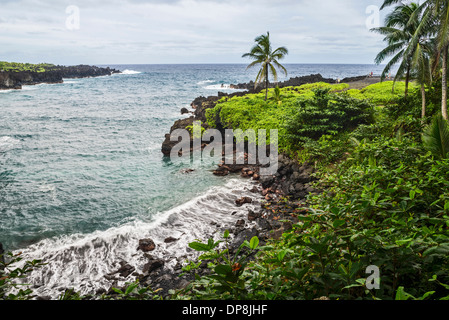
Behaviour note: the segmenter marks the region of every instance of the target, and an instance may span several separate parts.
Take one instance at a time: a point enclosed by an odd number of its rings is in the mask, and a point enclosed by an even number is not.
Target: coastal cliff
[[[115,73],[121,73],[118,70],[109,68],[102,68],[94,66],[82,65],[76,66],[53,66],[42,72],[34,71],[10,71],[0,70],[0,89],[21,89],[23,85],[34,85],[42,83],[62,83],[64,78],[80,78],[104,76],[111,75]]]

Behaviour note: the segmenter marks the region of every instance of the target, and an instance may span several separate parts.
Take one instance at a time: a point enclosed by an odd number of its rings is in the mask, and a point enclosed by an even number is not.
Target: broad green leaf
[[[119,290],[121,289],[116,288],[112,288],[113,291],[119,294],[123,295],[124,294],[123,291]]]
[[[232,268],[228,265],[217,265],[214,270],[217,274],[226,275],[232,272]]]
[[[416,300],[423,300],[432,295],[436,292],[435,291],[431,291],[426,293],[421,297]]]
[[[333,227],[336,228],[337,228],[345,224],[346,223],[345,220],[335,220],[333,223]]]
[[[250,241],[250,249],[254,250],[258,247],[259,243],[259,240],[257,236],[254,236]]]
[[[355,287],[361,287],[365,286],[359,283],[355,284],[353,284],[343,287],[343,289],[347,289]]]
[[[125,295],[128,295],[134,291],[134,290],[138,285],[137,281],[136,283],[134,283],[128,286],[128,287],[125,292]]]
[[[283,250],[279,252],[277,256],[278,257],[278,261],[281,262],[284,258],[287,252],[287,250]]]
[[[397,290],[395,300],[399,300],[403,301],[411,299],[415,299],[414,297],[406,292],[405,293],[404,287],[400,286]]]
[[[208,245],[206,244],[201,243],[197,242],[191,242],[193,243],[189,243],[189,247],[197,251],[208,251],[210,250]]]

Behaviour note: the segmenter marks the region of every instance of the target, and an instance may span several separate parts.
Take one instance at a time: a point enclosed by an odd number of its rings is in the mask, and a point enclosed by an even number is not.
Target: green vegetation
[[[449,124],[438,111],[441,104],[441,77],[428,82],[416,63],[412,63],[407,83],[397,79],[372,85],[360,90],[322,83],[273,90],[271,99],[264,101],[261,94],[222,99],[215,108],[208,111],[208,124],[215,127],[219,121],[225,127],[246,129],[278,128],[281,151],[288,152],[300,162],[316,163],[318,181],[315,186],[324,192],[307,197],[308,213],[297,216],[298,222],[278,240],[272,240],[260,247],[255,259],[248,262],[242,272],[228,274],[229,280],[225,286],[218,279],[224,277],[211,264],[211,275],[201,277],[176,297],[202,299],[316,299],[324,296],[331,299],[434,300],[449,300],[449,160]],[[373,265],[380,271],[379,289],[368,289],[369,271]],[[425,51],[415,50],[415,61],[428,63]]]
[[[51,64],[44,63],[38,64],[22,63],[10,62],[0,61],[0,71],[20,72],[22,71],[39,72],[39,73],[47,71],[55,67],[55,65]]]
[[[404,96],[405,84],[404,82],[400,82],[394,83],[394,81],[385,81],[375,84],[374,84],[360,90],[354,89],[348,90],[348,94],[353,97],[359,99],[366,99],[370,100],[373,104],[378,105],[382,105],[395,104],[398,100]],[[412,90],[416,90],[417,85],[411,82],[410,86]]]
[[[286,122],[286,130],[291,144],[298,145],[302,142],[319,139],[324,135],[337,135],[340,133],[354,129],[360,124],[368,124],[372,122],[373,114],[374,110],[373,105],[365,100],[360,100],[354,99],[344,94],[329,94],[330,89],[315,89],[313,99],[298,100],[296,110],[291,114]]]
[[[202,253],[199,258],[200,263],[190,262],[191,263],[182,269],[187,272],[192,272],[198,268],[202,261],[208,263],[208,268],[212,271],[211,275],[200,277],[196,276],[197,280],[189,285],[184,289],[174,294],[175,298],[184,299],[186,293],[191,293],[193,299],[216,299],[216,298],[241,300],[252,297],[251,290],[248,286],[247,280],[248,266],[250,262],[249,257],[254,255],[259,246],[259,239],[255,236],[249,241],[245,240],[238,248],[235,253],[231,254],[229,248],[229,233],[228,229],[223,236],[225,244],[224,248],[220,250],[219,246],[223,241],[216,241],[209,239],[207,243],[195,242],[190,243],[189,247],[197,251]]]
[[[233,281],[224,288],[217,280],[219,271],[212,268],[210,276],[200,278],[177,297],[201,299],[314,299],[325,296],[331,299],[434,300],[449,300],[449,160],[447,156],[449,146],[448,123],[436,111],[423,122],[419,117],[421,95],[418,87],[411,90],[409,98],[405,100],[399,93],[391,94],[392,83],[382,83],[361,90],[346,92],[328,92],[333,86],[320,84],[296,90],[282,89],[282,116],[296,108],[296,116],[289,122],[272,116],[271,124],[287,127],[295,126],[299,139],[285,140],[291,151],[295,150],[300,162],[316,163],[318,181],[316,186],[324,191],[317,195],[310,195],[307,201],[308,213],[297,216],[299,222],[279,240],[272,240],[259,249],[256,259],[246,264],[244,272],[232,274]],[[255,94],[251,99],[239,98],[221,102],[216,108],[230,124],[239,125],[246,122],[232,122],[243,116],[247,108],[256,114],[279,105],[258,103],[262,99]],[[370,266],[378,266],[380,273],[380,289],[367,289]],[[429,90],[430,102],[438,98],[439,91]],[[241,113],[236,119],[232,118],[228,107]],[[323,115],[329,112],[336,114],[330,118],[317,114],[320,109]],[[348,116],[348,111],[357,111],[356,116]],[[373,107],[368,101],[375,101],[377,105]],[[343,115],[347,116],[347,122],[342,122]],[[405,84],[399,82],[398,91]],[[355,94],[365,100],[354,99]]]

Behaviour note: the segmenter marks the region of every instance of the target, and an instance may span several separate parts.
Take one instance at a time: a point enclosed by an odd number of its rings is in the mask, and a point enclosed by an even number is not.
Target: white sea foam
[[[66,79],[62,80],[65,81],[62,83],[67,84],[74,84],[79,83],[79,81],[71,79],[72,80],[64,80]]]
[[[46,85],[44,84],[37,84],[35,85],[26,85],[22,86],[22,91],[30,91],[39,89],[39,86]]]
[[[20,141],[11,137],[7,136],[4,136],[0,137],[0,152],[5,152],[11,150],[15,147],[20,143]]]
[[[204,81],[200,81],[196,84],[199,85],[203,85],[208,83],[212,83],[216,81],[212,80],[202,80]]]
[[[231,88],[232,87],[228,84],[213,84],[215,85],[211,85],[204,87],[204,89],[211,90],[234,90],[238,91],[243,89],[239,89]]]
[[[143,73],[138,71],[133,70],[129,70],[127,69],[123,71],[119,74],[129,75],[140,74]]]
[[[10,89],[0,90],[0,93],[16,92],[19,93],[25,91],[37,90],[39,86],[45,85],[47,84],[41,83],[43,84],[27,85],[23,85],[21,89]]]
[[[237,220],[246,216],[248,208],[255,209],[257,201],[239,208],[235,206],[235,200],[243,196],[256,197],[248,190],[254,185],[248,180],[232,179],[224,186],[212,188],[205,193],[180,206],[159,214],[150,222],[134,221],[126,223],[121,226],[104,231],[97,231],[88,235],[78,234],[44,240],[30,246],[22,251],[24,260],[43,259],[47,265],[32,272],[23,282],[38,286],[34,293],[40,295],[47,295],[56,299],[64,288],[73,288],[83,294],[95,293],[98,289],[109,289],[113,283],[104,276],[116,272],[120,267],[120,262],[125,261],[135,268],[136,272],[141,273],[147,260],[142,251],[137,250],[139,240],[145,238],[152,238],[156,245],[156,250],[152,251],[150,255],[163,259],[166,263],[165,267],[171,268],[196,254],[187,250],[189,243],[198,239],[218,238],[217,230],[221,233]],[[130,275],[126,278],[120,278],[116,285],[123,285],[134,280],[134,276]],[[180,240],[170,243],[163,242],[167,237],[173,237]],[[238,213],[232,215],[233,210]]]

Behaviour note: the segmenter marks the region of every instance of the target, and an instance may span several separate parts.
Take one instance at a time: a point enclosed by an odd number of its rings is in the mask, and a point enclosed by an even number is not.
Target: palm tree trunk
[[[410,63],[407,68],[406,78],[405,87],[405,97],[406,99],[408,95],[408,91],[410,79]]]
[[[447,88],[448,90],[447,83],[447,69],[448,55],[449,45],[446,45],[443,49],[443,59],[442,66],[443,70],[442,75],[442,115],[445,120],[448,120],[447,99]]]
[[[266,92],[265,101],[267,101],[268,95],[268,89],[269,83],[268,74],[269,76],[268,69],[268,65],[266,68]]]
[[[425,87],[423,83],[421,86],[422,102],[422,119],[424,119],[426,115],[426,98]]]

